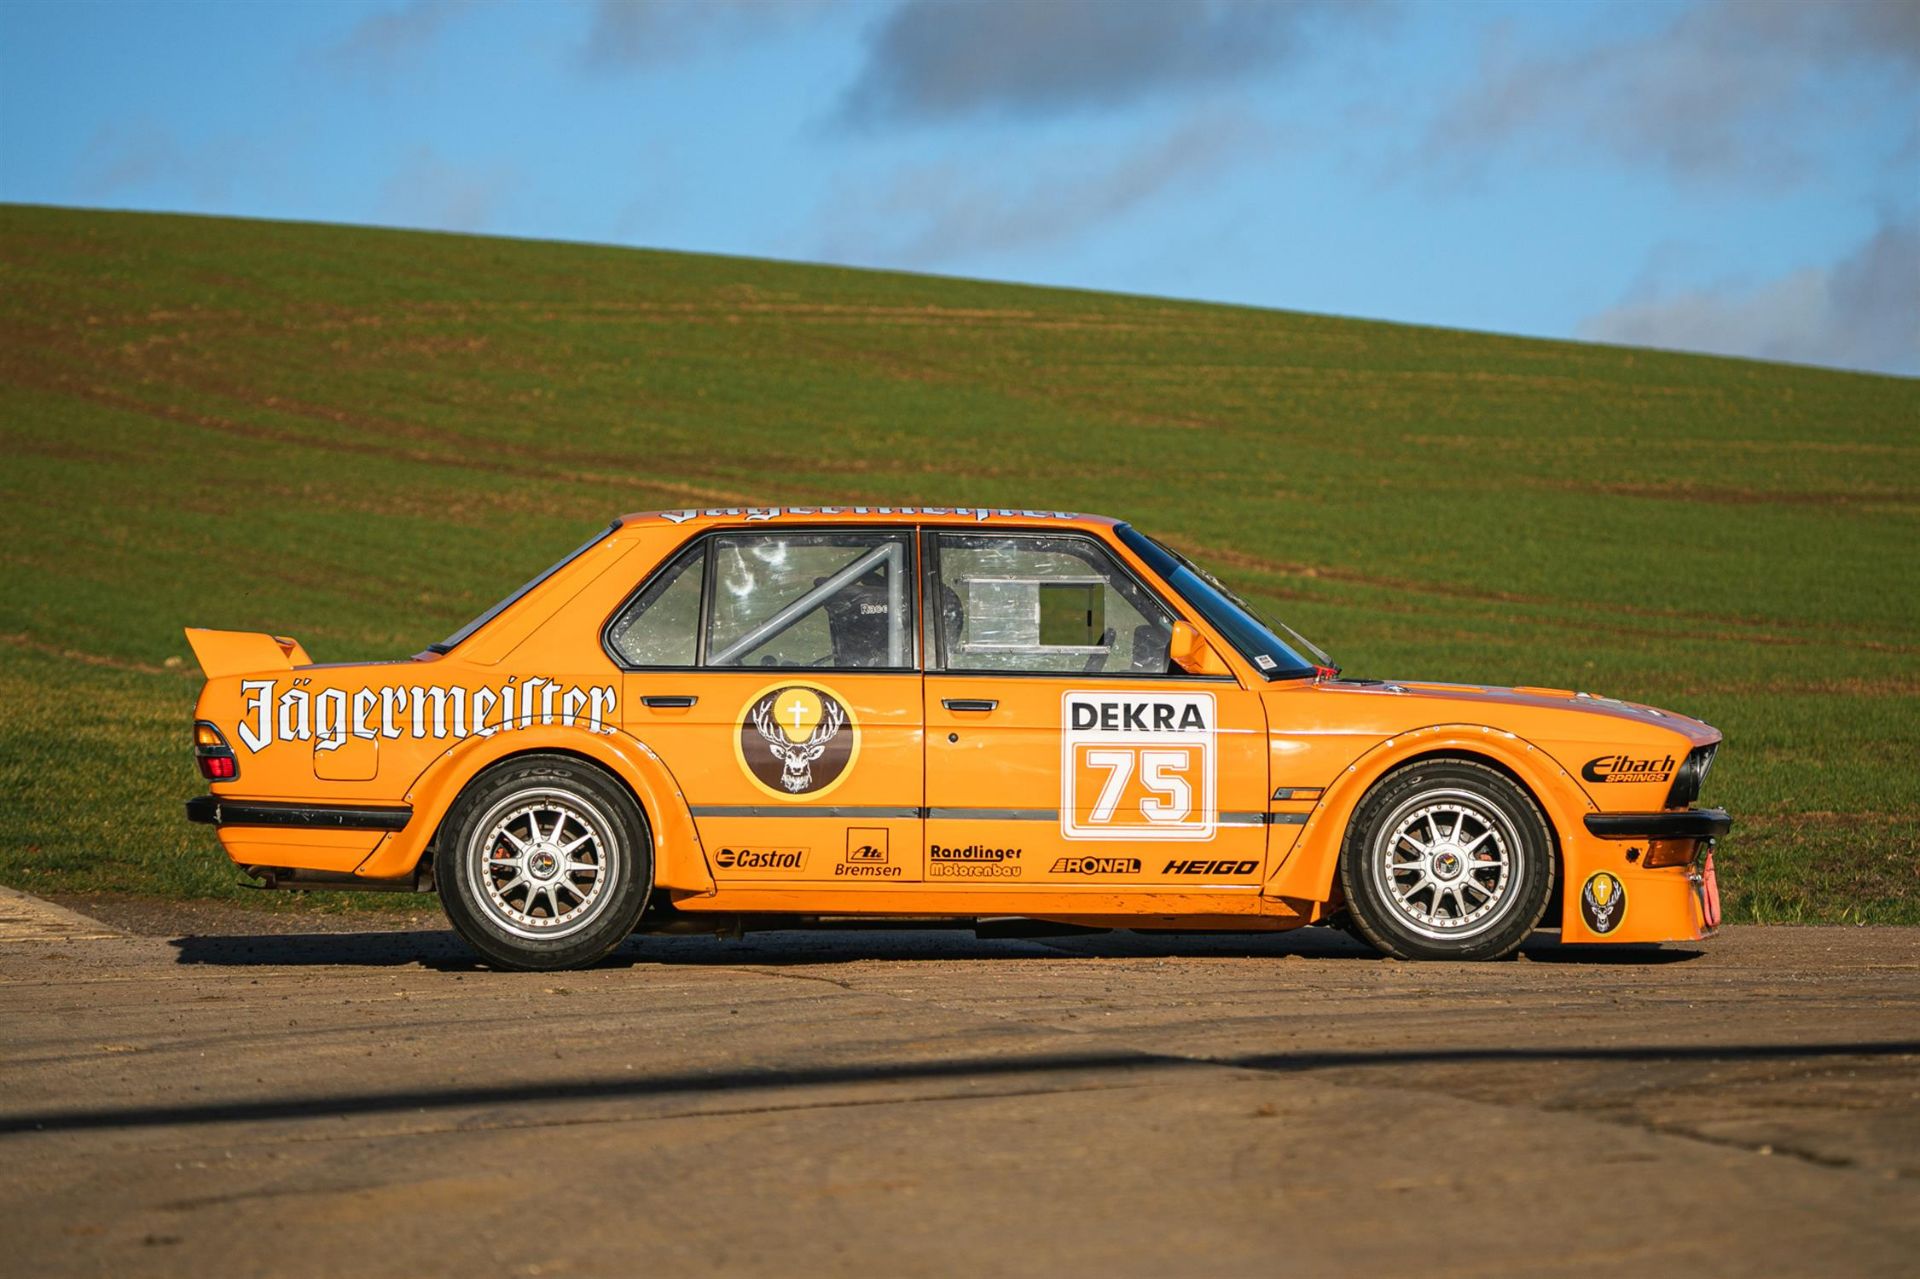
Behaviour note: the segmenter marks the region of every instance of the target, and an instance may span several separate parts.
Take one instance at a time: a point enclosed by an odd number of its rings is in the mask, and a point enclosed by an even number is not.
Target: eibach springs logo
[[[1664,782],[1671,778],[1676,762],[1670,754],[1660,758],[1635,758],[1627,754],[1603,755],[1589,761],[1581,767],[1582,778],[1593,783],[1647,783]]]

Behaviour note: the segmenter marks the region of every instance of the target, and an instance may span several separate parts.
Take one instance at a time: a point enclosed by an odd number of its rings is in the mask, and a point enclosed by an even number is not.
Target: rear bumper
[[[185,802],[188,821],[220,827],[256,827],[331,830],[396,831],[404,829],[412,819],[412,808],[407,806],[324,805],[261,801],[231,800],[210,794],[198,796]]]
[[[1613,840],[1640,839],[1662,840],[1715,839],[1725,836],[1731,828],[1731,818],[1724,809],[1689,809],[1684,811],[1640,813],[1590,813],[1583,818],[1587,831],[1597,837]]]

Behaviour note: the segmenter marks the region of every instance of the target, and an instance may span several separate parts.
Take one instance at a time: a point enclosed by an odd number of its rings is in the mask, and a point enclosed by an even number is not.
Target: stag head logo
[[[750,704],[741,733],[741,760],[763,787],[796,796],[822,790],[837,781],[852,761],[852,736],[847,708],[830,693],[809,685],[788,685],[763,693]]]
[[[1581,899],[1582,914],[1589,928],[1597,934],[1607,934],[1617,927],[1625,911],[1625,888],[1616,877],[1606,872],[1597,872],[1589,878],[1583,888]]]

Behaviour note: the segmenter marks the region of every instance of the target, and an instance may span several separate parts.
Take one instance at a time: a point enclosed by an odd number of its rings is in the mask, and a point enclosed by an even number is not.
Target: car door
[[[694,543],[651,577],[607,627],[607,648],[623,666],[623,724],[665,760],[685,795],[717,882],[724,886],[791,883],[880,888],[922,880],[922,684],[918,673],[914,541],[906,530],[840,529],[806,531],[763,529],[714,532]]]
[[[1194,677],[1171,667],[1168,643],[1179,615],[1096,538],[1082,533],[931,533],[924,606],[932,639],[926,683],[928,880],[1106,888],[1157,886],[1257,892],[1264,869],[1267,770],[1264,709],[1232,676]]]

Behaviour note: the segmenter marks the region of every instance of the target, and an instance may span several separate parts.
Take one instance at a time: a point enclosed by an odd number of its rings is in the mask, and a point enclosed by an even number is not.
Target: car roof
[[[1047,524],[1087,530],[1112,528],[1120,521],[1101,515],[1053,510],[975,507],[846,505],[821,505],[813,506],[746,506],[637,512],[623,516],[616,522],[620,527],[665,525],[685,528],[766,523],[842,524],[853,525],[910,523],[965,527]]]

